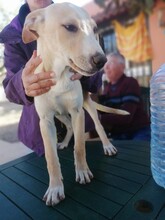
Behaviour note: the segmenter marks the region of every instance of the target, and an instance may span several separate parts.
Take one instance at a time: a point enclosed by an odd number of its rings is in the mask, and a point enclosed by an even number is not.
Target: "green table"
[[[165,220],[165,190],[157,185],[152,178],[150,168],[150,143],[146,142],[122,141],[116,141],[112,143],[118,148],[118,152],[117,156],[111,157],[104,156],[102,147],[100,141],[90,141],[86,143],[87,153],[87,160],[90,168],[94,175],[93,181],[89,184],[85,185],[81,185],[75,182],[75,176],[73,156],[73,150],[71,146],[67,149],[58,152],[59,154],[64,181],[66,199],[56,206],[52,208],[46,206],[42,199],[48,185],[48,176],[45,159],[44,157],[38,157],[33,153],[6,164],[0,166],[0,220],[23,220],[30,219],[41,220],[43,219],[48,220],[59,219],[63,220],[67,219],[80,220],[99,220],[106,219],[135,220],[133,219],[142,220],[152,219]]]

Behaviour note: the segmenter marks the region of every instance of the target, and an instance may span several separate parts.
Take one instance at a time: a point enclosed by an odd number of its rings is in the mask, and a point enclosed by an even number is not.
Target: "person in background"
[[[44,154],[44,147],[43,142],[40,131],[39,122],[39,118],[35,109],[34,102],[34,96],[40,95],[49,91],[51,87],[56,84],[54,77],[56,73],[51,72],[41,72],[38,74],[34,74],[36,67],[42,62],[41,58],[37,56],[36,47],[36,41],[28,44],[24,44],[22,40],[22,31],[26,16],[32,11],[40,8],[44,8],[54,3],[50,0],[27,0],[20,8],[18,15],[1,31],[0,36],[0,43],[3,43],[5,48],[4,53],[4,64],[7,71],[3,84],[6,96],[10,102],[14,102],[23,106],[22,114],[20,119],[18,131],[18,136],[19,140],[23,142],[26,146],[30,148],[34,151],[39,155]],[[101,79],[102,75],[98,72],[94,76],[90,77],[83,77],[78,74],[72,74],[71,80],[80,80],[83,88],[84,89],[92,93],[96,93],[100,87],[102,83]],[[94,129],[89,117],[86,117],[86,131],[89,131],[90,129]],[[64,136],[63,127],[57,120],[56,128],[57,126],[59,136]]]
[[[147,114],[144,110],[140,92],[140,87],[136,79],[132,77],[129,77],[124,74],[125,66],[125,60],[124,56],[119,53],[115,52],[108,55],[106,64],[104,66],[104,72],[109,82],[106,84],[102,95],[99,96],[99,102],[104,105],[111,107],[120,109],[128,111],[131,115],[120,115],[104,113],[99,113],[100,120],[103,126],[112,139],[127,139],[146,140],[146,141],[150,140],[150,122],[149,118]]]

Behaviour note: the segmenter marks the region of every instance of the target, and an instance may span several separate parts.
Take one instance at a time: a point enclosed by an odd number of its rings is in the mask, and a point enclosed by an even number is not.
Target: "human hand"
[[[73,81],[76,80],[80,80],[82,77],[82,75],[78,73],[74,73],[71,77],[70,79]]]
[[[54,79],[54,73],[49,71],[50,72],[41,72],[37,74],[34,74],[35,69],[42,63],[42,59],[38,56],[37,57],[37,52],[36,49],[33,53],[32,57],[30,59],[26,64],[23,70],[22,75],[22,80],[25,91],[25,94],[30,97],[34,97],[45,93],[49,91],[51,87],[52,86],[56,84],[55,80]]]

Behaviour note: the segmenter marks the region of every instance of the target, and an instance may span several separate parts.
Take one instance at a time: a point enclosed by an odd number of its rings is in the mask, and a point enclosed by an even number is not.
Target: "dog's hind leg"
[[[90,170],[87,164],[86,158],[85,139],[85,124],[84,111],[82,108],[78,110],[73,110],[73,112],[71,114],[72,123],[74,134],[75,143],[74,150],[75,165],[76,177],[76,181],[80,183],[81,184],[89,183],[93,177],[93,175]]]
[[[68,114],[68,116],[64,115],[59,115],[55,117],[57,118],[66,126],[67,132],[65,137],[63,141],[61,142],[63,143],[58,143],[57,145],[58,149],[63,149],[67,147],[68,147],[69,142],[73,134],[73,131],[71,122],[71,118]]]
[[[49,186],[44,196],[43,200],[46,201],[46,205],[50,206],[54,206],[55,205],[65,198],[64,192],[64,188],[62,180],[62,176],[61,172],[60,165],[57,153],[57,148],[55,145],[57,144],[57,140],[56,129],[54,124],[53,115],[50,118],[50,113],[48,113],[49,117],[49,119],[46,115],[44,118],[42,114],[42,116],[40,116],[40,125],[41,133],[43,138],[45,150],[45,154],[49,176]]]
[[[101,140],[103,145],[104,153],[106,155],[110,155],[108,156],[115,155],[117,153],[117,149],[112,145],[107,137],[103,127],[100,122],[99,117],[98,119],[98,114],[94,104],[89,95],[90,94],[84,93],[84,102],[83,106],[87,111],[90,115],[94,122],[95,126],[95,128]]]

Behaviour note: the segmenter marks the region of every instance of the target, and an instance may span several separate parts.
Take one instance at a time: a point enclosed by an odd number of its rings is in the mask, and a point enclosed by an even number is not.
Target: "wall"
[[[165,63],[165,27],[163,28],[159,26],[158,18],[160,9],[164,8],[165,10],[165,3],[160,0],[157,0],[156,6],[154,7],[153,11],[149,17],[149,29],[151,40],[153,50],[152,69],[152,73],[154,74],[160,66],[161,65],[164,63]],[[102,12],[102,9],[97,6],[93,1],[92,1],[85,5],[84,6],[84,7],[88,12],[91,16],[93,16]]]

